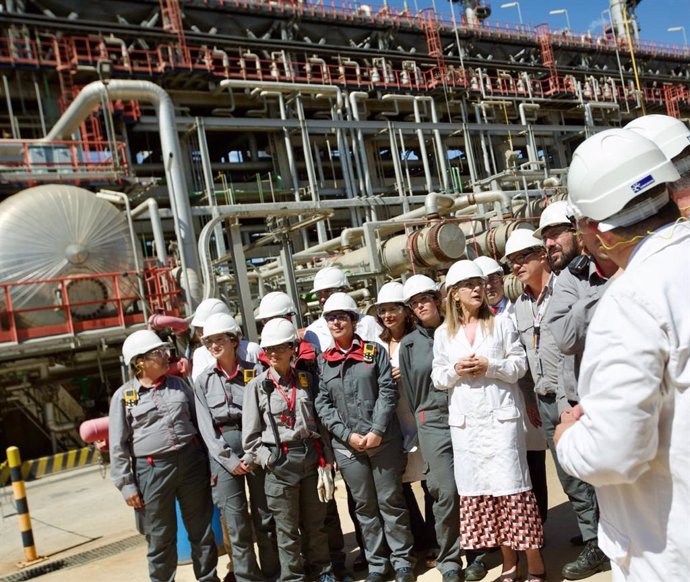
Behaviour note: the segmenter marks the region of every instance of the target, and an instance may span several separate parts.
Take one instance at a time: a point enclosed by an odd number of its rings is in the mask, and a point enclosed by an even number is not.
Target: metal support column
[[[241,314],[246,336],[251,341],[258,341],[258,334],[251,301],[251,291],[249,285],[248,272],[246,266],[246,262],[241,235],[240,223],[233,223],[229,228],[232,248],[231,249],[233,260]]]

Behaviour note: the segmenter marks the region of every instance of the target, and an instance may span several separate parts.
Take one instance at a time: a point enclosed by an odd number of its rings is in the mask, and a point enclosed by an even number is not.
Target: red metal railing
[[[140,299],[136,282],[138,275],[135,271],[74,276],[18,282],[0,283],[0,342],[19,342],[59,335],[75,335],[84,331],[118,327],[122,328],[132,325],[145,323],[144,314],[134,306]],[[180,291],[171,275],[170,268],[148,267],[143,271],[146,299],[150,311],[180,316]],[[89,300],[73,300],[70,296],[70,286],[83,281],[95,281],[101,288],[109,290],[108,297]],[[44,291],[47,285],[52,293],[40,295],[34,294],[29,307],[15,307],[13,298],[31,291],[31,286]],[[79,316],[79,311],[88,310],[96,315],[90,317]],[[52,301],[36,299],[42,297],[53,297]]]
[[[58,141],[44,142],[37,140],[26,140],[19,142],[12,140],[0,140],[0,145],[5,152],[12,146],[16,148],[16,154],[0,154],[0,183],[28,183],[32,185],[39,182],[59,180],[76,183],[96,179],[122,180],[129,172],[126,155],[126,146],[124,142],[90,141]]]

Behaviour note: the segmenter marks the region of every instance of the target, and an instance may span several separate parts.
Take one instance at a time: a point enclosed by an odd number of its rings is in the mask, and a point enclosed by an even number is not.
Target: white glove
[[[317,491],[319,499],[322,503],[326,503],[333,499],[335,490],[332,468],[330,464],[328,464],[323,467],[319,466],[318,469],[318,476]]]

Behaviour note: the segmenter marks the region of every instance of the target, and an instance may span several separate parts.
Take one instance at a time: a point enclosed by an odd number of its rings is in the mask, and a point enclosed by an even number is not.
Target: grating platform
[[[0,582],[20,582],[33,579],[58,570],[62,570],[83,565],[103,558],[115,555],[145,543],[145,538],[140,535],[135,535],[107,545],[89,550],[64,558],[46,562],[36,566],[28,568],[22,571],[0,577]]]

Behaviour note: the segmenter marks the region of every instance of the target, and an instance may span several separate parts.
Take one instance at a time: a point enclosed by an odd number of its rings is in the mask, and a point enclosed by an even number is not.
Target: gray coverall
[[[320,502],[317,491],[318,467],[322,462],[333,463],[331,448],[323,443],[312,400],[313,378],[309,373],[292,370],[289,378],[280,377],[274,368],[270,368],[249,383],[245,390],[243,409],[242,443],[245,452],[251,454],[255,463],[266,469],[265,489],[268,505],[275,519],[281,568],[280,582],[294,582],[306,580],[302,551],[306,560],[319,576],[331,573],[331,568],[327,536],[324,525],[327,504]],[[272,415],[278,434],[277,443],[270,416]],[[268,395],[265,381],[270,386]]]
[[[246,362],[241,362],[233,376],[229,377],[215,365],[206,369],[198,376],[194,386],[199,431],[208,449],[211,463],[211,478],[213,499],[222,512],[231,542],[235,577],[241,582],[248,581],[260,582],[277,579],[280,571],[274,521],[267,504],[264,488],[265,472],[261,467],[253,466],[251,455],[242,450],[242,408],[246,382],[254,377],[254,366]],[[232,471],[239,465],[241,460],[252,467],[252,472],[246,475],[233,475]],[[258,565],[254,551],[252,521],[256,532],[261,569]],[[250,522],[245,486],[249,489],[252,520]]]
[[[316,401],[317,411],[323,424],[332,435],[331,441],[338,466],[351,491],[356,504],[356,511],[364,539],[364,547],[370,573],[385,574],[389,560],[395,570],[405,567],[413,567],[412,556],[413,542],[408,514],[402,490],[401,480],[405,463],[401,433],[395,412],[398,398],[397,385],[391,374],[391,368],[387,353],[375,343],[366,344],[356,335],[352,349],[345,355],[335,346],[320,355],[320,388]],[[349,447],[348,440],[352,432],[364,435],[371,432],[383,438],[380,447],[361,452]],[[365,347],[374,352],[372,357],[365,356]]]
[[[423,456],[428,465],[427,484],[434,501],[433,508],[439,552],[436,560],[438,569],[442,574],[454,570],[461,570],[459,535],[459,502],[453,468],[454,462],[448,417],[448,396],[446,392],[435,389],[431,380],[431,365],[433,357],[433,343],[434,329],[428,329],[418,324],[416,329],[402,339],[399,350],[399,363],[402,387],[413,410],[417,424],[419,445]]]
[[[515,302],[515,312],[519,337],[527,353],[530,372],[534,381],[538,407],[548,445],[551,452],[560,482],[575,512],[582,538],[586,542],[597,538],[598,510],[595,493],[590,485],[565,473],[558,461],[553,439],[555,428],[560,421],[557,399],[557,392],[563,357],[556,343],[548,322],[550,305],[547,303],[540,321],[537,341],[535,341],[535,317],[540,307],[531,295],[524,293]],[[546,301],[551,301],[552,291],[546,294]],[[549,285],[553,288],[554,275]]]
[[[149,577],[154,582],[174,582],[177,563],[176,538],[177,528],[175,500],[179,502],[183,520],[191,543],[193,566],[196,579],[201,582],[219,582],[216,572],[217,552],[211,526],[213,508],[209,484],[208,459],[199,439],[194,424],[194,397],[188,385],[181,379],[165,375],[152,388],[146,388],[136,379],[121,386],[113,396],[110,407],[109,428],[111,471],[112,480],[125,499],[138,492],[143,499],[144,509],[136,510],[139,531],[145,535],[148,543]]]

